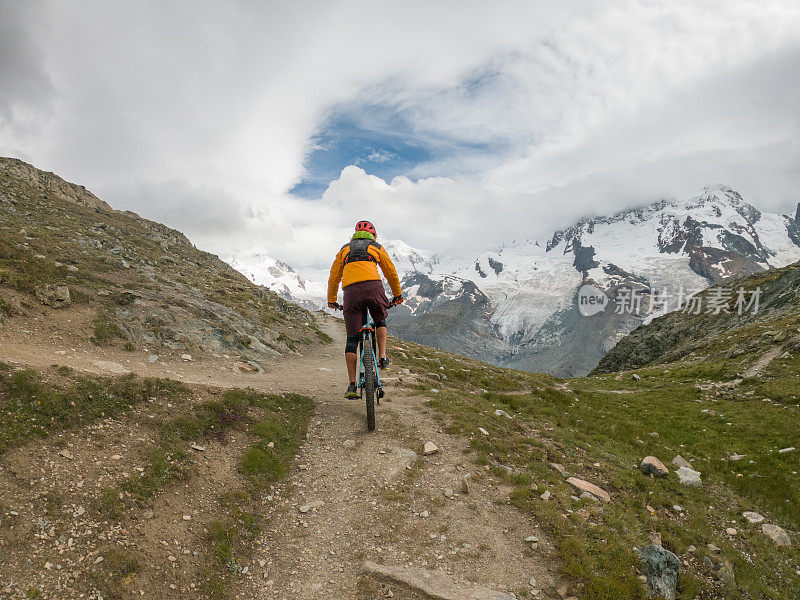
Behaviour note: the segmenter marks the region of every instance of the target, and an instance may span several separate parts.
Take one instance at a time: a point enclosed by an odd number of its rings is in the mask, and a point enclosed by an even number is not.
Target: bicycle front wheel
[[[366,402],[367,420],[368,431],[375,431],[375,398],[377,390],[377,378],[375,370],[375,361],[373,351],[372,344],[364,344],[363,358],[364,378],[364,389]]]

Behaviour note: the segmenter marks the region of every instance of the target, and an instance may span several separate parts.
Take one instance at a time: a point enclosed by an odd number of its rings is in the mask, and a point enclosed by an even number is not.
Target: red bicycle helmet
[[[376,235],[376,230],[374,226],[368,221],[359,221],[354,228],[356,232],[360,231],[364,231],[373,234],[371,235]]]

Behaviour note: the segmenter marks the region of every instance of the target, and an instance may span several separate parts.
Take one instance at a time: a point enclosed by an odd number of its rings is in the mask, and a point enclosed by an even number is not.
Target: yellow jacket
[[[346,259],[350,251],[350,244],[348,241],[337,254],[330,271],[328,286],[328,301],[333,303],[337,301],[339,284],[341,282],[343,288],[357,282],[373,280],[381,280],[377,267],[380,267],[390,286],[394,296],[398,296],[402,293],[400,281],[395,268],[386,250],[381,245],[374,243],[369,246],[367,251],[377,262],[366,260],[361,260],[345,263]]]

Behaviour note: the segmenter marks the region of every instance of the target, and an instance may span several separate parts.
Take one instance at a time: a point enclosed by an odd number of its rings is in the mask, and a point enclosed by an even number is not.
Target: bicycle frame
[[[358,386],[361,397],[363,398],[363,393],[365,377],[364,364],[364,351],[366,344],[370,344],[373,350],[372,357],[374,364],[374,371],[377,381],[377,388],[379,391],[378,398],[382,397],[382,386],[378,364],[378,357],[374,323],[371,317],[367,314],[365,321],[367,322],[362,328],[360,332],[362,345],[359,353],[357,370],[358,376]]]

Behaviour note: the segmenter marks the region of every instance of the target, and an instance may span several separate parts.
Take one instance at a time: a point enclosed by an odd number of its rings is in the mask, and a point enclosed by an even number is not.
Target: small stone
[[[74,458],[73,454],[69,451],[65,449],[61,450],[58,454],[64,458],[71,460]]]
[[[190,515],[186,514],[188,515],[183,515],[182,518],[185,521],[191,521],[192,518],[191,515]]]
[[[726,528],[725,531],[726,535],[731,536],[736,536],[738,532],[737,533],[737,529],[730,527],[728,528]]]
[[[696,551],[696,547],[694,545],[690,545],[687,549],[687,553],[693,553]]]
[[[424,444],[423,453],[425,455],[430,455],[438,452],[439,448],[432,442],[427,442]]]
[[[154,363],[158,360],[159,356],[154,354],[148,356],[148,362],[153,363]]]
[[[316,500],[300,506],[298,510],[302,513],[306,513],[313,509],[318,508],[324,505],[324,502],[320,500]]]
[[[538,485],[535,483],[531,483],[529,486],[530,490],[533,491],[538,491]]]
[[[203,446],[199,445],[195,443],[191,444],[190,448],[196,451],[201,452],[205,451],[207,449]]]
[[[420,517],[424,519],[428,518],[430,516],[430,512],[427,510],[425,510],[420,513]]]
[[[173,555],[169,555],[168,557],[168,561],[170,562],[174,562],[178,559]]]
[[[632,378],[634,381],[638,381],[642,378],[639,375],[634,373],[632,376]]]
[[[122,456],[118,454],[117,454],[110,456],[110,459],[116,461],[121,460],[122,458]]]
[[[594,495],[587,491],[580,493],[579,499],[586,499],[594,502],[598,501],[598,498],[594,496]]]
[[[537,587],[537,580],[533,577],[531,577],[528,582],[531,587]]]
[[[532,535],[527,537],[526,537],[524,541],[529,543],[533,543],[534,544],[539,542],[539,538],[536,536]]]
[[[672,464],[678,467],[684,467],[689,469],[693,468],[691,464],[685,459],[680,455],[676,455],[672,460]]]
[[[355,440],[350,439],[346,439],[342,444],[342,447],[350,449],[355,447],[357,445],[356,444]]]
[[[545,492],[540,495],[540,497],[541,499],[546,501],[547,499],[548,501],[551,496],[551,494],[549,490],[545,490]]]
[[[489,436],[489,432],[487,430],[482,427],[478,427],[479,432],[485,436]]]
[[[707,556],[703,556],[703,562],[704,566],[708,569],[713,569],[714,565],[713,561]]]
[[[444,496],[448,498],[452,498],[454,495],[454,490],[451,488],[445,488],[444,493],[443,491]]]
[[[684,467],[679,467],[676,472],[679,478],[681,484],[691,487],[698,487],[702,485],[701,478],[701,472]]]
[[[765,517],[757,512],[748,511],[743,513],[743,517],[752,524],[756,524],[761,523],[765,520]]]
[[[496,409],[494,412],[495,416],[502,416],[509,419],[513,419],[513,417],[506,412],[500,409]]]
[[[639,468],[644,474],[649,475],[651,474],[658,477],[663,477],[670,473],[660,460],[653,456],[647,456],[642,461]]]
[[[770,538],[774,542],[776,546],[786,547],[791,546],[791,540],[786,531],[777,525],[771,524],[763,524],[761,529],[763,534]]]
[[[189,354],[181,354],[180,358],[185,361],[192,361],[192,356]]]
[[[713,543],[708,543],[707,548],[710,552],[715,553],[720,553],[721,549]]]
[[[470,492],[469,476],[463,476],[460,480],[461,488],[461,492],[464,494],[469,494]]]
[[[745,455],[738,454],[734,454],[729,457],[729,461],[737,462],[745,458]]]
[[[796,450],[796,448],[794,447],[788,447],[786,448],[785,448],[778,450],[778,453],[783,454],[792,452]]]

